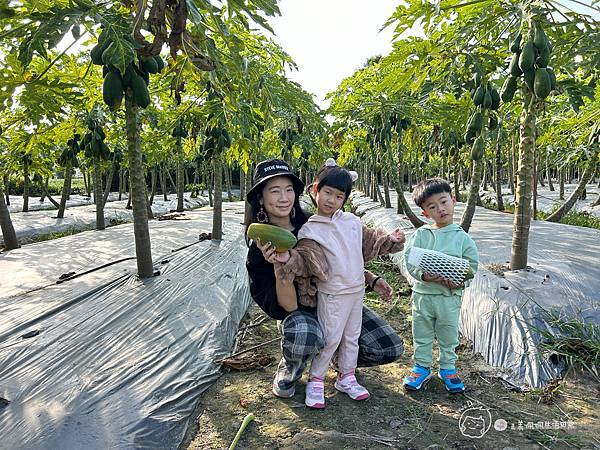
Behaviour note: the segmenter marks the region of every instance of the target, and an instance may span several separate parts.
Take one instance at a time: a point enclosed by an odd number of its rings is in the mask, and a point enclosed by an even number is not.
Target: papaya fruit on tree
[[[524,81],[526,85],[532,93],[534,90],[534,86],[535,72],[536,72],[534,68],[532,68],[525,72],[524,73]]]
[[[103,99],[109,108],[114,111],[118,109],[121,105],[122,100],[123,96],[123,87],[121,75],[118,71],[109,71],[104,79],[103,86]]]
[[[483,137],[484,136],[478,136],[473,143],[471,151],[471,159],[475,161],[478,161],[482,159],[484,155],[485,147],[485,141]]]
[[[517,83],[518,79],[516,77],[509,75],[506,79],[503,85],[501,92],[501,97],[502,101],[506,103],[511,101],[513,98],[517,88]]]
[[[521,76],[523,72],[520,68],[518,63],[519,61],[519,54],[515,53],[512,58],[509,64],[508,70],[511,76],[517,77]]]
[[[549,94],[551,90],[551,80],[546,69],[544,68],[539,68],[535,71],[534,86],[534,92],[536,96],[541,99],[545,99]]]
[[[525,73],[533,67],[535,60],[536,55],[536,51],[533,42],[530,40],[528,40],[523,47],[521,53],[519,57],[519,61],[518,65],[522,72]]]
[[[131,87],[133,96],[133,100],[136,105],[144,109],[150,104],[150,98],[148,88],[146,83],[142,77],[135,73],[131,81]]]
[[[155,74],[159,72],[158,68],[158,64],[155,58],[153,57],[150,57],[146,58],[142,58],[140,62],[140,66],[142,70],[150,74]]]

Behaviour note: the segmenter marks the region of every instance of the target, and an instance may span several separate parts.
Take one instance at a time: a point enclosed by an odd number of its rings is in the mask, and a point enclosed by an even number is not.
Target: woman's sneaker
[[[362,386],[358,383],[355,377],[354,372],[350,372],[350,373],[343,375],[338,376],[334,386],[338,391],[346,393],[351,399],[358,401],[364,400],[368,399],[370,395],[368,391]]]
[[[323,380],[317,379],[311,379],[306,386],[306,392],[305,403],[307,407],[318,409],[322,409],[325,408],[324,389],[324,385]]]
[[[432,376],[431,370],[417,364],[411,369],[411,373],[405,377],[403,382],[405,389],[415,391],[420,390],[426,382],[430,380]]]
[[[281,398],[290,398],[294,396],[295,394],[295,387],[293,384],[290,388],[286,389],[281,388],[275,378],[273,382],[272,390],[274,395]]]
[[[454,393],[460,393],[465,391],[465,387],[464,384],[458,375],[455,368],[451,369],[440,369],[438,373],[439,378],[443,381],[446,388],[449,392]]]

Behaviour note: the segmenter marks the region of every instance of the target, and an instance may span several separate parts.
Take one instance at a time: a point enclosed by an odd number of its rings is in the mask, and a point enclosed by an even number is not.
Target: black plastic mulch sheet
[[[555,318],[572,323],[600,325],[600,234],[597,230],[540,221],[532,222],[529,238],[529,268],[525,270],[509,271],[498,277],[487,268],[505,266],[510,259],[512,232],[512,216],[478,208],[469,233],[477,244],[480,256],[480,268],[469,288],[464,291],[461,313],[460,333],[473,343],[473,351],[482,354],[488,363],[501,369],[499,376],[519,390],[544,386],[550,381],[564,374],[565,364],[550,348],[543,345],[549,335],[554,339],[566,336],[563,330],[555,326]],[[400,226],[408,236],[414,230],[407,219],[363,196],[353,195],[352,202],[363,221],[390,230]],[[392,256],[406,275],[400,253]],[[454,218],[459,218],[465,204],[458,204]]]
[[[157,261],[162,275],[141,282],[132,273],[76,291],[48,288],[27,295],[0,300],[0,336],[0,449],[38,449],[177,448],[182,441],[201,393],[219,376],[220,365],[213,360],[226,356],[230,350],[240,321],[250,302],[245,261],[247,249],[241,237],[232,241],[202,242]],[[36,311],[15,315],[16,301],[19,311],[26,312],[29,305]]]

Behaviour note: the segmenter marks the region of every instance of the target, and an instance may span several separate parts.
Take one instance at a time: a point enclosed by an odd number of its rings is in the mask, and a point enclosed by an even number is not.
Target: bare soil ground
[[[393,264],[379,261],[371,264],[371,271],[384,274],[397,293],[392,303],[383,302],[374,294],[368,294],[365,302],[389,321],[405,340],[406,354],[399,361],[383,366],[357,370],[357,378],[371,391],[371,398],[364,402],[355,402],[333,388],[335,374],[331,370],[326,381],[326,410],[312,410],[304,406],[305,375],[292,399],[279,399],[271,393],[272,376],[280,356],[279,342],[275,341],[241,355],[243,366],[255,366],[249,370],[229,370],[202,396],[197,423],[183,447],[189,449],[227,449],[233,439],[243,418],[252,411],[256,418],[244,433],[237,449],[443,449],[600,449],[600,385],[590,376],[576,370],[542,390],[533,390],[526,393],[513,391],[498,378],[498,369],[487,365],[479,354],[472,354],[470,343],[462,342],[458,350],[459,356],[458,368],[467,386],[465,394],[449,394],[438,379],[433,379],[422,392],[408,393],[402,387],[402,380],[411,367],[412,341],[410,331],[410,288]],[[263,313],[253,304],[239,330],[250,324],[261,324],[244,329],[237,352],[277,338],[278,333],[275,320],[262,320]]]

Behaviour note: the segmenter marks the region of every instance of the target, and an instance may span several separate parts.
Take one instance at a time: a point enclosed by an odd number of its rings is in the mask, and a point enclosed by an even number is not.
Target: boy
[[[413,199],[418,206],[422,208],[424,216],[433,220],[434,224],[421,226],[412,235],[407,243],[404,255],[404,263],[409,273],[415,280],[410,280],[412,285],[412,325],[415,365],[408,376],[404,378],[404,388],[410,390],[419,390],[432,376],[432,347],[435,336],[439,346],[439,376],[450,393],[463,392],[466,388],[456,372],[455,364],[457,357],[455,350],[458,344],[461,299],[465,283],[457,284],[439,275],[424,273],[418,268],[408,263],[408,255],[413,247],[439,251],[448,255],[468,260],[474,274],[478,268],[478,253],[475,243],[461,227],[453,223],[453,215],[456,202],[448,182],[440,178],[431,178],[421,182],[413,190]]]

